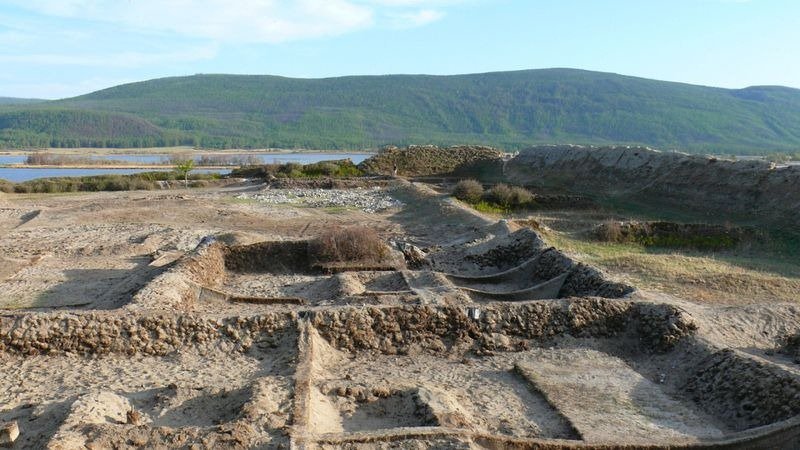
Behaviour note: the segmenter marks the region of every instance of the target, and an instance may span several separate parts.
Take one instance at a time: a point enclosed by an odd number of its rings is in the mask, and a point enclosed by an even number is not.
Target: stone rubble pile
[[[256,194],[240,194],[235,198],[244,199],[251,199],[270,204],[288,204],[312,207],[353,207],[369,213],[381,211],[392,208],[402,207],[403,203],[393,198],[380,188],[372,188],[368,189],[266,189]]]

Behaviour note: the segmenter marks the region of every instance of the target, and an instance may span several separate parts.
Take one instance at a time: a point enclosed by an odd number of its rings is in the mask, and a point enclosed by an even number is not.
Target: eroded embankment
[[[763,161],[727,161],[710,157],[662,152],[643,147],[589,147],[562,145],[533,147],[523,151],[506,165],[505,175],[510,182],[535,187],[539,189],[615,198],[621,200],[656,204],[703,214],[723,214],[728,218],[755,217],[776,223],[796,223],[800,216],[800,166],[791,166],[780,168]]]
[[[183,256],[164,272],[156,277],[134,295],[130,303],[123,308],[131,311],[150,310],[178,311],[190,309],[199,297],[203,287],[216,288],[225,280],[225,258],[226,246],[211,239],[205,239],[196,249]]]

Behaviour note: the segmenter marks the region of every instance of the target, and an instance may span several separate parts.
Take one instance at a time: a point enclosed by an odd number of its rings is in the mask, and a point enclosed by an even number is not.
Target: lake
[[[20,182],[38,178],[76,176],[84,176],[114,174],[130,174],[158,170],[171,170],[169,169],[115,169],[98,167],[89,169],[35,168],[0,168],[0,178],[13,182]],[[326,160],[351,159],[356,165],[372,155],[357,153],[224,153],[223,157],[243,157],[256,156],[261,163],[265,164],[294,162],[302,164],[307,164]],[[169,159],[170,155],[164,154],[114,154],[112,155],[86,155],[94,159],[102,159],[116,161],[125,161],[143,164],[159,164]],[[0,155],[0,164],[21,164],[25,162],[27,155]],[[214,170],[197,169],[193,172],[205,172],[230,173],[226,169]],[[203,154],[193,155],[196,160],[201,158]],[[206,156],[220,156],[220,154],[210,154]]]
[[[295,162],[305,164],[326,160],[343,159],[350,158],[356,165],[372,155],[360,153],[279,153],[247,153],[243,153],[205,154],[201,153],[192,155],[196,161],[203,156],[217,157],[244,158],[255,156],[263,164]],[[168,161],[172,155],[166,154],[110,154],[106,155],[86,155],[85,157],[98,160],[125,161],[143,164],[158,164]],[[20,164],[25,162],[27,155],[0,155],[0,164]]]
[[[50,168],[37,169],[27,168],[10,169],[6,168],[0,168],[0,178],[12,182],[22,182],[40,178],[89,176],[114,174],[119,175],[126,175],[143,172],[168,171],[172,169],[107,169],[103,168],[95,169],[72,169]],[[191,173],[215,173],[226,174],[231,172],[227,169],[195,169]]]

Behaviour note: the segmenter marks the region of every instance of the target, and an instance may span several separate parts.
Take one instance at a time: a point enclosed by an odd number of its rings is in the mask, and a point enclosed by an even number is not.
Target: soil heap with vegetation
[[[433,145],[414,145],[404,148],[390,146],[383,148],[381,152],[359,164],[359,168],[365,172],[371,174],[392,175],[396,169],[398,176],[420,177],[429,176],[456,176],[490,178],[494,178],[500,175],[502,171],[504,152],[490,147],[480,146],[463,146],[441,147]]]

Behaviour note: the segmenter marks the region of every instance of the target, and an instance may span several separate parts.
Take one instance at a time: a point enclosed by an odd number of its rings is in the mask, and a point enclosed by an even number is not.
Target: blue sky
[[[611,72],[665,80],[734,88],[767,84],[800,87],[800,0],[239,0],[1,0],[0,5],[0,96],[51,98],[68,97],[127,82],[169,76],[208,73],[270,74],[297,77],[322,77],[361,74],[413,73],[450,74],[555,67],[568,67]]]

